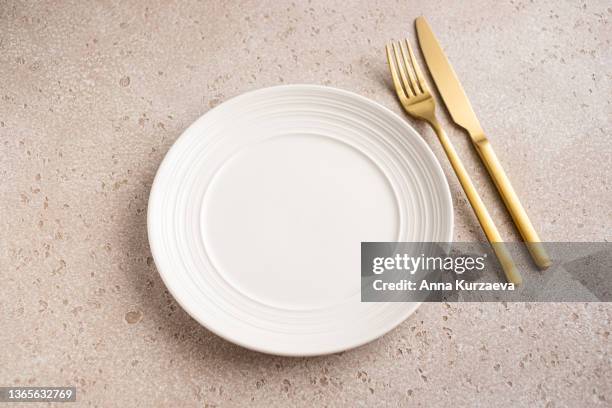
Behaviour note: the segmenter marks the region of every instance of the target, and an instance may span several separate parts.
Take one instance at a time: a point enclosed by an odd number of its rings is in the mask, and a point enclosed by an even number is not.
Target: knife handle
[[[547,269],[551,264],[551,260],[541,242],[539,237],[519,199],[488,140],[484,139],[474,143],[476,149],[487,170],[524,241],[536,265],[541,269]]]
[[[518,285],[522,284],[522,278],[497,228],[471,180],[463,164],[448,137],[437,120],[430,118],[429,122],[436,133],[441,144],[475,214],[484,232],[487,239],[490,243],[497,258],[505,274],[508,281]]]

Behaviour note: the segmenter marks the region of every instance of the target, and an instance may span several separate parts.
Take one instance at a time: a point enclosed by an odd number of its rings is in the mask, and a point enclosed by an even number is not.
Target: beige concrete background
[[[358,349],[326,357],[290,359],[253,353],[220,339],[195,323],[168,294],[153,265],[146,236],[146,204],[154,173],[170,145],[193,120],[226,99],[252,89],[278,84],[309,83],[330,85],[361,93],[400,113],[389,83],[383,48],[385,41],[413,35],[412,20],[425,14],[444,45],[518,193],[545,240],[608,240],[612,237],[611,184],[611,4],[607,1],[283,1],[63,1],[26,3],[1,0],[0,9],[0,385],[77,385],[79,406],[370,406],[610,406],[612,400],[611,307],[607,304],[427,304],[389,335]],[[507,240],[519,239],[464,134],[447,128]],[[431,131],[415,124],[441,161],[450,181],[456,208],[456,240],[472,241],[484,238]]]

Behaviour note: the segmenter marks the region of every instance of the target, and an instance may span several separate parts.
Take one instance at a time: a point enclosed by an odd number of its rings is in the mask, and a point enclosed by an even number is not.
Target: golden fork
[[[479,222],[501,265],[508,281],[517,284],[522,283],[522,279],[493,221],[472,182],[467,172],[450,141],[437,119],[435,111],[435,101],[430,92],[408,40],[401,42],[387,44],[386,49],[388,63],[397,95],[405,111],[414,118],[425,121],[433,128],[470,203]]]

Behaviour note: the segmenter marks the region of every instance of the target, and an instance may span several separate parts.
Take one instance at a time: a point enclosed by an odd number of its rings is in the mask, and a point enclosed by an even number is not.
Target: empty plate
[[[381,105],[355,94],[334,88],[308,85],[292,85],[261,89],[233,98],[203,115],[180,136],[163,160],[153,183],[148,206],[148,234],[153,257],[164,282],[177,301],[197,321],[225,339],[254,350],[281,355],[303,356],[331,353],[355,347],[379,337],[403,321],[419,306],[414,303],[360,303],[360,242],[365,241],[452,241],[452,205],[448,185],[439,164],[426,144],[406,122]]]

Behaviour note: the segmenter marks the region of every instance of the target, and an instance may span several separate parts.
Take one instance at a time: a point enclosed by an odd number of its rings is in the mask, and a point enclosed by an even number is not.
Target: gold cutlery
[[[416,60],[409,42],[402,42],[387,44],[386,49],[388,63],[397,95],[405,111],[414,118],[426,121],[436,133],[468,199],[504,271],[508,281],[517,284],[521,283],[522,279],[494,223],[473,184],[467,172],[450,141],[437,119],[435,111],[435,101],[431,94]]]
[[[490,143],[485,135],[468,99],[454,71],[430,27],[424,17],[418,17],[416,21],[416,27],[419,43],[427,65],[442,98],[454,122],[468,132],[474,146],[492,179],[527,247],[534,261],[539,268],[544,269],[551,265],[551,261],[544,248],[537,233],[501,165]]]

